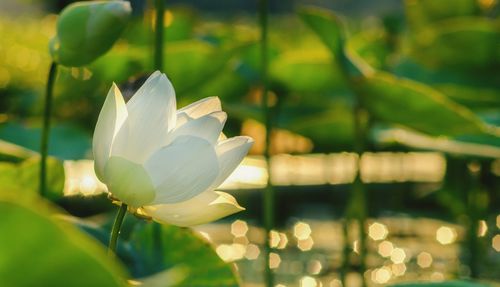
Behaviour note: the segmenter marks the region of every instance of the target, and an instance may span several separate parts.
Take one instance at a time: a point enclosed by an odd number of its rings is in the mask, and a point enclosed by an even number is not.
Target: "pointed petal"
[[[217,97],[208,97],[203,99],[202,99],[180,109],[177,113],[183,113],[190,117],[190,118],[195,119],[205,115],[213,112],[222,111],[220,99]]]
[[[194,136],[202,138],[206,140],[212,144],[216,143],[222,131],[224,125],[228,115],[224,112],[214,112],[196,119],[190,120],[181,126],[177,128],[172,132],[168,136],[167,145],[174,141],[178,136],[189,135]]]
[[[117,86],[114,83],[109,91],[98,118],[93,137],[93,151],[95,170],[96,174],[100,180],[103,180],[104,170],[105,165],[109,158],[113,140],[123,123],[127,117],[127,109],[121,93]]]
[[[139,164],[134,163],[123,158],[112,156],[105,165],[104,180],[110,193],[121,201],[133,207],[139,207],[152,202],[155,196],[155,190],[150,177],[144,167]]]
[[[123,157],[138,163],[144,163],[147,158],[154,152],[164,146],[167,139],[167,133],[175,127],[176,117],[176,105],[175,92],[168,78],[163,74],[155,71],[147,80],[127,104],[128,114],[126,125],[124,125],[117,135],[117,144],[113,148],[112,154]]]
[[[177,117],[176,128],[181,126],[190,120],[196,119],[208,114],[222,111],[220,99],[217,97],[207,97],[182,108],[177,111]]]
[[[245,136],[239,136],[230,138],[219,143],[216,147],[216,152],[218,156],[219,163],[220,169],[219,173],[216,179],[213,183],[211,187],[213,189],[217,188],[220,185],[226,180],[241,162],[248,152],[254,142],[252,138]]]
[[[153,154],[145,163],[145,167],[152,179],[157,193],[153,204],[166,203],[175,203],[187,200],[199,194],[205,190],[213,183],[219,172],[219,167],[214,148],[211,143],[199,137],[187,136],[180,136],[168,145]]]
[[[141,213],[151,217],[157,222],[171,224],[187,227],[207,223],[238,212],[245,209],[239,205],[234,197],[230,194],[218,191],[206,191],[186,201],[174,204],[164,204],[145,206],[141,209]]]

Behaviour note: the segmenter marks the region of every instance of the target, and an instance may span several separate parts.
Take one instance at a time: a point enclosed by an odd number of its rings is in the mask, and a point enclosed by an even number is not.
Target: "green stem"
[[[162,231],[162,227],[159,223],[153,222],[152,237],[153,244],[152,244],[155,263],[156,267],[157,266],[158,270],[163,270],[163,252]]]
[[[57,64],[53,61],[50,66],[49,72],[46,85],[46,89],[44,107],[43,122],[41,142],[40,152],[41,156],[40,167],[40,173],[39,192],[42,197],[46,195],[47,168],[47,162],[48,150],[50,127],[50,120],[52,107],[53,97],[53,89],[57,73]]]
[[[366,149],[366,143],[369,127],[367,119],[368,115],[363,105],[361,96],[357,90],[357,76],[354,76],[349,72],[348,61],[345,55],[341,53],[340,58],[341,60],[339,64],[342,71],[343,77],[353,91],[354,101],[352,112],[354,127],[354,150],[358,156],[356,176],[352,185],[352,191],[345,217],[347,224],[353,219],[357,220],[359,237],[358,245],[360,262],[359,270],[362,276],[362,286],[366,286],[366,282],[364,275],[366,268],[367,245],[366,238],[366,232],[365,227],[368,207],[366,187],[361,180],[361,158]],[[349,266],[349,257],[347,251],[345,252],[342,265],[344,270],[346,273]]]
[[[351,251],[349,240],[349,233],[348,231],[350,222],[346,216],[344,219],[342,229],[344,241],[343,243],[342,264],[341,262],[340,278],[343,285],[344,286],[346,286],[346,282],[347,274],[349,270],[350,262],[349,258]]]
[[[361,179],[361,157],[365,150],[366,123],[365,123],[363,115],[364,111],[361,106],[358,98],[353,112],[355,131],[355,149],[358,156],[356,177],[353,184],[353,197],[352,195],[353,206],[356,211],[355,216],[358,222],[358,228],[359,240],[358,248],[360,260],[359,270],[362,276],[362,286],[366,286],[366,282],[364,278],[364,274],[366,270],[366,257],[367,253],[366,234],[365,226],[367,214],[367,198],[366,189]]]
[[[164,25],[164,0],[155,0],[156,19],[155,26],[155,38],[154,61],[154,69],[161,71],[163,70],[163,47]]]
[[[156,70],[163,71],[164,41],[164,20],[165,0],[155,0],[156,19],[155,28],[154,68]],[[155,258],[156,262],[155,264],[160,268],[163,264],[163,250],[161,225],[159,223],[153,222],[152,238],[153,242],[152,246],[153,248],[153,254],[156,254]]]
[[[478,201],[480,189],[479,176],[479,171],[468,171],[467,169],[470,180],[467,192],[468,226],[468,260],[468,264],[471,272],[470,277],[475,279],[480,278],[480,273],[479,266],[481,255],[480,245],[480,241],[477,234],[479,227],[479,223],[480,217],[478,207]]]
[[[268,93],[269,89],[268,82],[268,58],[267,54],[268,48],[268,14],[269,12],[267,0],[259,0],[259,15],[260,37],[261,72],[262,97],[261,104],[266,133],[265,136],[264,154],[268,173],[268,180],[267,185],[264,191],[263,205],[263,214],[265,230],[265,261],[264,276],[266,287],[274,287],[274,276],[269,264],[269,257],[272,250],[270,239],[270,232],[274,227],[274,206],[275,196],[271,181],[270,162],[270,146],[272,129],[271,120],[271,111],[268,105]]]
[[[122,203],[116,216],[112,229],[109,243],[108,248],[108,254],[112,254],[116,253],[116,247],[119,234],[124,218],[126,214],[127,208],[127,204],[123,203]]]

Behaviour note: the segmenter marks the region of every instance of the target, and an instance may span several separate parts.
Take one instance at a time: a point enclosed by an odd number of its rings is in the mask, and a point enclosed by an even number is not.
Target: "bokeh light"
[[[453,228],[445,226],[441,226],[436,232],[436,240],[440,243],[444,245],[451,244],[451,243],[455,242],[457,235],[456,231]]]
[[[312,232],[310,227],[309,224],[308,224],[304,222],[297,222],[294,227],[294,236],[299,240],[304,240],[308,239]]]
[[[433,259],[431,254],[427,252],[422,252],[417,255],[417,264],[422,268],[428,268],[432,265]]]
[[[384,224],[377,222],[375,222],[369,226],[368,233],[370,237],[374,240],[379,241],[377,240],[382,240],[386,238],[388,234],[388,230],[386,226]]]

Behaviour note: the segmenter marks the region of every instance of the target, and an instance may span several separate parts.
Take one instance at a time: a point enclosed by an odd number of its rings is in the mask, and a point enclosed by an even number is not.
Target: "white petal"
[[[114,156],[110,158],[106,164],[104,172],[104,181],[106,184],[110,193],[121,201],[133,207],[139,207],[152,202],[155,196],[155,190],[150,177],[144,167],[139,164],[134,163],[123,158]]]
[[[131,99],[127,104],[128,116],[126,123],[119,132],[117,136],[116,143],[113,147],[112,154],[123,157],[138,163],[144,163],[147,158],[154,152],[166,144],[168,132],[175,127],[176,117],[176,105],[175,92],[168,78],[163,74],[155,71],[147,80]]]
[[[184,113],[190,117],[190,118],[194,119],[198,118],[202,116],[213,112],[222,111],[220,99],[217,97],[208,97],[203,99],[202,99],[180,109],[179,109],[178,113]]]
[[[114,83],[109,91],[98,118],[93,137],[93,150],[94,162],[96,174],[100,180],[103,180],[104,170],[105,165],[109,158],[113,139],[126,119],[127,117],[127,109],[122,95],[117,86]]]
[[[222,111],[220,99],[217,97],[207,97],[182,108],[177,111],[177,117],[176,128],[181,126],[190,120],[199,118],[210,113]]]
[[[189,200],[174,204],[164,204],[145,206],[139,211],[148,216],[161,223],[166,223],[184,227],[197,225],[207,223],[235,213],[244,210],[237,202],[234,197],[226,193],[218,191],[206,191]]]
[[[190,199],[204,191],[211,185],[216,178],[219,172],[219,167],[216,154],[213,145],[202,138],[190,136],[180,136],[171,144],[154,153],[145,163],[145,167],[153,181],[156,191],[156,197],[153,204],[168,203],[176,203]]]
[[[248,152],[254,142],[252,138],[245,136],[239,136],[230,138],[219,143],[216,147],[216,152],[218,157],[220,169],[219,174],[216,179],[213,183],[211,187],[213,189],[217,188],[221,184],[223,183],[225,179],[231,175],[231,174],[241,162]]]
[[[216,143],[222,131],[224,125],[228,115],[224,112],[219,111],[208,114],[196,119],[187,121],[186,123],[181,126],[176,128],[173,132],[169,133],[168,137],[167,144],[169,144],[174,141],[177,137],[185,135],[189,135],[199,137],[204,139],[213,144]]]

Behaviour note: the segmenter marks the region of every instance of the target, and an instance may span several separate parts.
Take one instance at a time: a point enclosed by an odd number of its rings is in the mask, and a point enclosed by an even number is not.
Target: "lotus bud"
[[[126,1],[93,1],[89,2],[76,2],[66,7],[61,13],[57,22],[57,32],[55,37],[50,40],[49,47],[50,52],[54,61],[59,64],[66,66],[77,67],[87,65],[110,49],[119,37],[125,28],[131,15],[131,10],[130,3]]]

